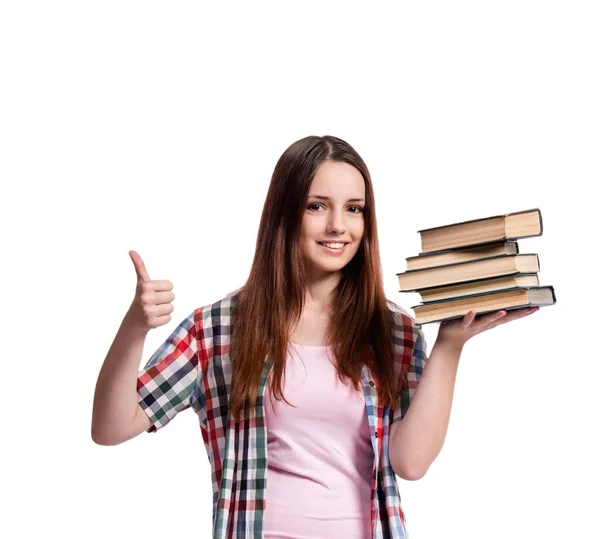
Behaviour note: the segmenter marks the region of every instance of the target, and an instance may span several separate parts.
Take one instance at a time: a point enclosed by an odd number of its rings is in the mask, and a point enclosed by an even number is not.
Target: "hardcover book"
[[[504,242],[496,242],[482,246],[456,249],[432,253],[423,253],[419,255],[406,258],[406,264],[407,270],[420,269],[428,267],[433,267],[474,260],[507,254],[519,254],[519,248],[516,241],[508,241]]]
[[[453,298],[475,294],[489,292],[523,286],[539,286],[539,281],[538,274],[534,273],[529,274],[521,273],[513,275],[481,280],[458,284],[419,290],[422,302],[427,303],[444,299]]]
[[[419,324],[423,324],[464,317],[471,310],[475,310],[478,315],[501,310],[511,310],[533,306],[545,306],[554,304],[557,300],[552,286],[542,286],[540,287],[516,287],[512,289],[472,295],[459,298],[443,300],[438,302],[417,305],[412,308],[415,314],[415,319]]]
[[[397,274],[401,292],[414,291],[422,289],[466,282],[521,273],[537,273],[540,269],[537,253],[527,254],[501,255],[494,257],[436,267],[412,270]]]
[[[535,236],[540,236],[543,231],[542,215],[540,209],[534,209],[478,219],[431,228],[418,231],[421,238],[421,253],[427,253],[489,243],[496,241],[503,241]]]

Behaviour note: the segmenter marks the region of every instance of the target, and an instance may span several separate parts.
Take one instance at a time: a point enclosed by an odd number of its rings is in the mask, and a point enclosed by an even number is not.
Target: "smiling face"
[[[312,182],[302,220],[300,235],[300,246],[303,255],[308,262],[312,278],[319,278],[340,270],[350,262],[360,247],[364,231],[365,183],[361,173],[353,166],[344,162],[324,161],[319,166]]]

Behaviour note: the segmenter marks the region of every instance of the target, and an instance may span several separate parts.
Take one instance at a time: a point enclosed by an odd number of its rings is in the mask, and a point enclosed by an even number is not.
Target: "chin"
[[[349,264],[357,253],[358,249],[353,249],[352,252],[346,252],[344,257],[339,257],[323,255],[319,251],[309,248],[304,251],[304,254],[308,264],[313,272],[320,273],[334,273],[340,271]]]
[[[332,273],[340,271],[351,262],[351,258],[346,260],[334,260],[327,262],[325,262],[321,259],[318,260],[312,259],[309,262],[313,269],[318,272]]]

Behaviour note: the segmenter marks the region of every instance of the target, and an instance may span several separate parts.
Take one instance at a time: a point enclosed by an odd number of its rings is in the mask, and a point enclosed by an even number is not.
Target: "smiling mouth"
[[[332,254],[339,254],[344,252],[347,245],[347,242],[316,242],[320,245],[328,252]]]

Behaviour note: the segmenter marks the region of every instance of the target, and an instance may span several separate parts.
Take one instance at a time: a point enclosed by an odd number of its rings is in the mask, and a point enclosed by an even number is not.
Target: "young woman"
[[[99,373],[94,402],[91,437],[98,444],[113,445],[165,426],[177,413],[190,407],[196,412],[212,469],[213,493],[213,538],[333,538],[406,538],[405,520],[395,475],[407,480],[421,479],[442,448],[447,429],[459,359],[464,344],[476,334],[533,312],[535,308],[476,316],[473,310],[462,319],[442,323],[428,360],[422,330],[404,310],[384,297],[373,192],[369,170],[351,145],[333,136],[310,136],[291,144],[276,164],[262,213],[253,264],[246,284],[226,298],[196,310],[184,319],[138,373],[146,332],[171,321],[173,295],[170,281],[152,281],[138,253],[130,251],[138,280],[136,294]]]

